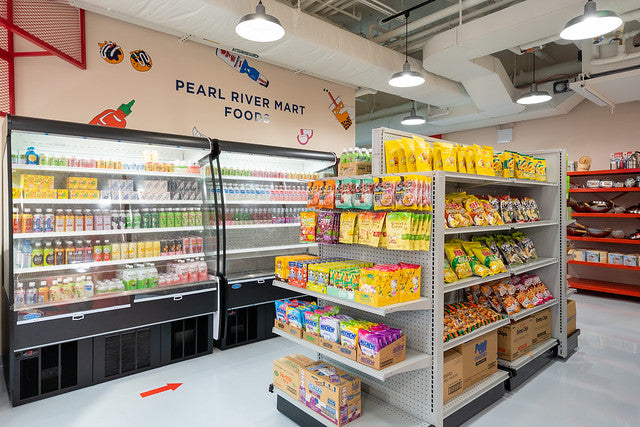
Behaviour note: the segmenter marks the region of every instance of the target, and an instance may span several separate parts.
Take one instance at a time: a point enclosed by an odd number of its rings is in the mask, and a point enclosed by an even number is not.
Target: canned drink
[[[190,238],[188,237],[186,237],[182,239],[182,247],[185,254],[188,254],[192,253],[191,250]]]
[[[178,254],[182,254],[184,253],[183,248],[182,241],[181,239],[177,239],[176,241],[175,239],[175,253]]]
[[[175,241],[176,240],[171,239],[167,240],[168,248],[168,252],[167,250],[168,255],[176,255],[176,246]]]
[[[165,256],[169,255],[169,241],[165,239],[160,241],[160,248],[161,256]]]
[[[190,248],[191,252],[188,253],[191,253],[196,254],[200,252],[197,249],[197,237],[193,236],[192,236],[189,238],[190,242]]]
[[[203,238],[201,237],[196,237],[196,253],[202,253],[203,251]]]

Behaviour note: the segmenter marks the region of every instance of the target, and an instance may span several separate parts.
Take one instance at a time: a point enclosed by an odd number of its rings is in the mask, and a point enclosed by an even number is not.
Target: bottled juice
[[[25,293],[24,286],[22,282],[18,282],[15,289],[14,290],[14,306],[23,306],[25,303]]]
[[[198,263],[198,281],[206,281],[208,278],[208,271],[207,265],[203,258],[199,258]]]
[[[120,259],[124,260],[129,258],[128,245],[130,244],[127,242],[122,242],[120,245]],[[113,257],[113,247],[112,249],[112,259]]]
[[[91,276],[87,276],[84,282],[84,296],[86,297],[93,296],[95,292],[93,281]]]
[[[136,277],[134,272],[131,266],[127,265],[125,269],[122,273],[122,280],[124,287],[124,291],[128,291],[136,289]]]
[[[43,230],[45,232],[53,232],[55,229],[55,216],[52,208],[47,208],[44,215]]]
[[[145,289],[146,287],[146,272],[144,268],[143,268],[141,264],[136,264],[136,268],[134,269],[136,276],[136,289]]]
[[[78,279],[71,283],[71,286],[72,298],[80,298],[84,297],[84,288],[85,276],[80,276]]]
[[[56,242],[55,240],[54,255],[54,264],[57,265],[64,265],[65,263],[65,251],[62,244],[62,241],[58,240]]]
[[[132,215],[132,224],[134,229],[140,229],[142,225],[142,218],[141,213],[139,209],[134,209]]]
[[[131,209],[130,209],[126,211],[125,223],[125,227],[126,229],[130,229],[134,228],[133,225],[133,213]]]
[[[85,209],[83,213],[84,213],[84,230],[86,231],[90,231],[94,230],[94,216],[91,211],[90,209]]]
[[[75,258],[74,258],[76,263],[80,263],[85,262],[84,255],[84,244],[82,240],[76,240],[75,245]]]
[[[170,228],[175,227],[175,210],[172,208],[168,208],[166,211],[166,227]]]
[[[105,239],[104,241],[103,248],[103,261],[110,261],[111,259],[111,245],[109,240]]]
[[[121,258],[121,244],[117,242],[115,242],[111,244],[111,259],[114,260],[120,260]]]
[[[117,210],[111,209],[113,210],[107,211],[109,212],[110,222],[110,230],[115,230],[119,229],[119,215]]]
[[[65,246],[64,250],[65,256],[65,264],[72,264],[76,262],[75,259],[75,248],[73,245],[73,241],[70,240],[65,242]]]
[[[25,304],[28,305],[32,305],[37,303],[38,293],[35,282],[28,282],[28,287],[25,291]]]
[[[42,243],[40,242],[35,242],[34,246],[32,250],[31,261],[31,267],[39,267],[43,266],[44,261],[44,257]]]
[[[138,242],[137,245],[137,257],[140,258],[144,258],[147,256],[146,253],[146,243],[144,242]]]
[[[153,241],[153,257],[160,257],[161,255],[161,246],[160,241]]]
[[[148,257],[152,257],[153,255],[153,241],[146,241],[145,244],[145,256]]]
[[[197,282],[198,280],[198,267],[195,261],[196,260],[190,259],[188,263],[187,262],[188,268],[188,279],[187,279],[189,283]]]
[[[49,287],[47,286],[47,282],[48,281],[44,280],[40,282],[40,286],[38,288],[38,303],[42,303],[50,301],[49,300]]]
[[[175,227],[183,227],[182,216],[182,212],[180,211],[176,208],[175,210],[174,217],[174,223]]]
[[[149,262],[147,269],[149,276],[148,284],[150,288],[155,288],[159,286],[159,278],[158,271],[154,264],[150,263]]]
[[[143,208],[141,214],[141,228],[148,229],[146,228],[151,228],[151,224],[150,213],[148,208]]]
[[[84,261],[87,262],[93,262],[94,260],[94,250],[93,245],[92,245],[90,240],[84,240],[83,253],[84,251]]]
[[[130,242],[128,245],[128,257],[129,259],[133,259],[138,258],[138,247],[137,242]]]
[[[112,227],[111,220],[111,214],[109,210],[108,209],[104,209],[103,211],[102,209],[103,225],[103,230],[112,230],[111,225]]]
[[[100,240],[96,240],[93,247],[94,251],[94,260],[95,262],[99,262],[103,260],[103,248],[102,243]]]
[[[62,209],[56,209],[55,216],[55,231],[58,232],[64,232],[65,230],[65,217],[64,210]]]
[[[33,215],[33,232],[43,232],[44,230],[44,217],[41,209],[37,208],[39,209],[35,209],[35,213]]]
[[[194,225],[197,226],[202,226],[203,224],[203,218],[202,211],[198,209],[194,209],[195,219]]]
[[[188,212],[185,208],[180,214],[181,214],[181,223],[183,227],[188,227],[189,225],[189,219]]]
[[[159,217],[158,212],[156,208],[154,208],[150,210],[150,228],[158,228],[159,226]]]
[[[65,212],[65,232],[70,232],[74,231],[75,221],[75,217],[74,217],[72,209],[66,209]]]
[[[194,208],[189,208],[187,212],[188,225],[186,226],[192,227],[196,225],[195,220],[195,212]]]
[[[83,231],[85,230],[84,225],[84,216],[81,209],[74,209],[73,213],[74,215],[74,230],[77,231]]]
[[[22,232],[25,233],[29,233],[33,232],[33,216],[30,208],[25,208],[22,215]]]
[[[46,242],[43,251],[44,262],[43,265],[48,266],[55,265],[55,259],[54,250],[53,246],[51,242]]]
[[[19,210],[19,208],[15,207],[13,209],[13,232],[14,234],[21,233],[22,231],[22,216]]]
[[[103,219],[102,211],[98,209],[94,209],[93,212],[93,229],[99,231],[100,231],[104,230],[104,226]]]

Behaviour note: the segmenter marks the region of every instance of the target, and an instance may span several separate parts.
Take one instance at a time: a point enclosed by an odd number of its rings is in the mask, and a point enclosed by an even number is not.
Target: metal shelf
[[[601,292],[638,297],[640,297],[640,285],[625,284],[584,278],[570,278],[568,281],[568,285],[573,288],[578,289]]]
[[[568,235],[567,238],[569,240],[580,241],[584,241],[604,243],[628,244],[636,245],[640,245],[640,239],[629,239],[621,238],[623,239],[609,238],[600,238],[590,237],[572,236]]]
[[[443,343],[443,351],[446,351],[459,345],[492,331],[497,329],[510,323],[510,319],[506,317],[505,318],[487,325],[475,330],[470,333],[455,338]]]
[[[244,181],[265,182],[281,182],[302,183],[306,183],[310,181],[310,180],[291,178],[283,178],[263,177],[241,176],[222,175],[222,180]]]
[[[590,193],[611,192],[640,192],[640,187],[612,187],[610,188],[575,188],[569,189],[569,193]]]
[[[567,288],[566,296],[568,297],[577,293],[577,288],[571,287],[571,286]]]
[[[528,309],[523,309],[518,312],[508,316],[510,320],[516,321],[528,316],[536,313],[543,310],[557,305],[559,300],[554,298],[554,299],[548,301],[544,303]]]
[[[486,226],[474,226],[454,228],[447,228],[444,232],[445,235],[457,234],[480,233],[488,233],[497,231],[514,230],[527,228],[551,226],[558,224],[558,220],[545,220],[541,221],[537,221],[521,223],[511,223],[502,225]]]
[[[477,185],[496,185],[518,187],[543,186],[558,186],[559,183],[547,181],[540,181],[512,178],[507,178],[492,176],[470,174],[455,172],[445,172],[446,181],[450,182]]]
[[[118,205],[192,205],[199,205],[203,204],[203,200],[123,200],[101,199],[13,199],[13,204],[20,204],[35,205],[39,204],[50,205],[95,205],[108,206],[113,204]]]
[[[640,174],[640,168],[631,168],[629,169],[623,169],[601,170],[577,171],[571,171],[567,172],[567,176],[579,176],[598,175],[602,175],[625,174]]]
[[[384,381],[395,375],[416,370],[429,368],[431,365],[431,356],[414,350],[409,348],[406,349],[406,359],[403,361],[381,370],[377,370],[353,360],[349,359],[334,352],[313,344],[301,339],[296,338],[286,332],[274,327],[272,331],[274,333],[324,355],[366,375],[379,380]]]
[[[281,223],[259,224],[240,224],[226,225],[225,227],[227,230],[232,229],[246,229],[267,228],[271,228],[294,227],[299,227],[301,224],[298,222],[294,223]]]
[[[283,201],[261,200],[241,200],[237,201],[231,200],[225,200],[225,205],[306,205],[307,201]],[[212,200],[208,203],[214,203]]]
[[[173,232],[196,231],[204,231],[204,226],[193,226],[191,227],[180,227],[140,229],[108,230],[80,231],[66,232],[52,232],[30,233],[18,233],[13,235],[13,239],[53,238],[58,237],[94,236],[111,235],[136,234],[161,233]]]
[[[572,212],[572,217],[582,217],[605,218],[640,218],[640,214],[620,213],[588,213]]]
[[[405,311],[426,310],[431,309],[431,299],[427,298],[421,298],[417,300],[389,305],[388,306],[376,307],[340,298],[327,295],[319,292],[315,292],[307,289],[293,286],[278,280],[274,280],[272,285],[285,289],[333,302],[341,305],[350,307],[378,315],[383,316],[396,312]]]
[[[301,244],[296,244],[276,246],[253,247],[249,248],[229,249],[225,252],[228,254],[235,254],[255,252],[268,252],[281,250],[292,249],[301,249],[313,247],[317,247],[317,243],[303,243]],[[207,253],[207,255],[214,255],[214,253]]]
[[[101,175],[114,175],[162,177],[185,178],[193,178],[197,179],[201,178],[201,174],[170,172],[163,172],[139,170],[115,169],[90,168],[55,166],[12,164],[12,170],[25,170],[51,172],[64,172]]]
[[[201,257],[205,255],[204,253],[196,253],[192,254],[184,254],[170,255],[155,257],[137,258],[95,262],[69,264],[39,267],[17,268],[14,270],[14,274],[44,273],[54,271],[77,270],[77,271],[84,270],[94,267],[98,267],[129,264],[137,263],[156,262],[174,260],[190,258]]]
[[[504,367],[512,369],[519,370],[527,364],[548,350],[558,345],[558,340],[554,338],[551,338],[539,344],[534,347],[528,352],[522,356],[518,358],[513,361],[509,361],[498,358],[498,365]]]
[[[498,371],[490,376],[465,390],[459,395],[453,398],[444,404],[444,418],[456,411],[501,383],[505,381],[509,378],[509,374],[505,371],[498,370]]]
[[[395,426],[393,427],[428,426],[428,423],[412,416],[391,405],[362,391],[361,398],[362,408],[366,408],[362,412],[359,418],[347,424],[349,426],[384,427]],[[274,386],[273,389],[276,395],[284,399],[293,405],[298,409],[316,420],[320,423],[328,427],[335,427],[336,425],[319,414],[311,410],[303,403],[298,401],[283,391]]]
[[[567,262],[569,264],[587,266],[598,267],[629,270],[636,271],[640,271],[640,266],[630,266],[618,264],[603,263],[597,262],[591,262],[583,261],[571,260]]]

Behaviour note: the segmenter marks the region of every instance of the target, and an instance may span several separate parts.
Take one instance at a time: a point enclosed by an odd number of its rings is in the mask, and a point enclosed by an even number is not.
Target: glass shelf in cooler
[[[12,164],[13,170],[26,171],[33,171],[59,173],[65,172],[70,173],[101,175],[141,176],[158,177],[183,178],[202,179],[201,173],[169,172],[123,169],[112,169],[80,167],[56,166],[25,164]]]

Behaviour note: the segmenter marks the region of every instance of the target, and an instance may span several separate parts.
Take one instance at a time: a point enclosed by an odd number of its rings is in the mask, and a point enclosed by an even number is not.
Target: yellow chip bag
[[[528,161],[526,156],[521,155],[515,152],[513,155],[515,162],[515,177],[519,179],[528,179],[527,164]]]
[[[507,272],[507,270],[502,260],[497,256],[491,250],[485,246],[480,246],[478,247],[473,247],[472,249],[473,253],[483,265],[487,267],[491,270],[492,274],[497,274]]]
[[[544,159],[537,159],[535,176],[537,181],[545,181],[547,180],[546,175],[546,160]]]
[[[369,239],[369,235],[371,232],[371,227],[372,213],[368,212],[359,212],[357,221],[358,225],[358,242],[363,245]]]
[[[493,147],[484,145],[482,148],[482,157],[484,162],[485,170],[485,174],[489,176],[496,176],[493,167]]]
[[[503,170],[503,177],[507,178],[511,178],[515,177],[515,162],[514,153],[509,151],[504,151],[500,156],[502,160]]]
[[[464,148],[461,146],[456,145],[455,149],[457,162],[457,166],[458,172],[465,173],[467,173],[465,158],[464,153]]]
[[[397,140],[390,140],[385,142],[385,155],[386,173],[398,173],[399,169],[400,159],[399,161],[400,152],[399,154],[400,145]]]
[[[433,170],[443,170],[443,166],[442,155],[440,146],[436,143],[434,143],[433,150]]]
[[[437,144],[439,145],[442,164],[442,170],[446,171],[455,172],[457,171],[457,167],[456,156],[454,149],[454,145],[449,143],[441,142],[435,142],[434,146]]]
[[[473,272],[470,265],[469,258],[465,252],[459,244],[453,243],[445,243],[445,253],[450,262],[452,267],[455,272],[457,277],[461,279],[467,278],[473,276]]]
[[[416,172],[416,159],[414,141],[408,138],[402,138],[400,142],[403,148],[406,160],[406,166],[407,172]]]
[[[451,283],[457,281],[458,279],[449,262],[447,258],[444,261],[444,282],[447,283]]]
[[[429,171],[433,170],[433,156],[431,147],[430,143],[421,138],[417,136],[413,136],[414,145],[416,152],[416,171]]]
[[[475,174],[477,173],[475,161],[475,156],[474,152],[472,148],[467,146],[468,147],[464,147],[464,152],[465,164],[467,173],[471,174]]]
[[[476,144],[474,144],[472,148],[474,156],[475,162],[476,173],[479,175],[487,175],[485,163],[485,159],[482,152],[482,147]]]
[[[341,243],[350,244],[357,243],[356,225],[357,217],[357,213],[353,212],[342,212],[340,215],[340,223],[339,242]]]
[[[500,158],[501,153],[499,154],[494,154],[493,161],[493,168],[495,176],[499,176],[502,177],[503,175],[503,166],[502,162]]]
[[[388,243],[387,248],[391,250],[410,250],[411,248],[412,214],[407,212],[391,212],[387,214],[387,235]]]

